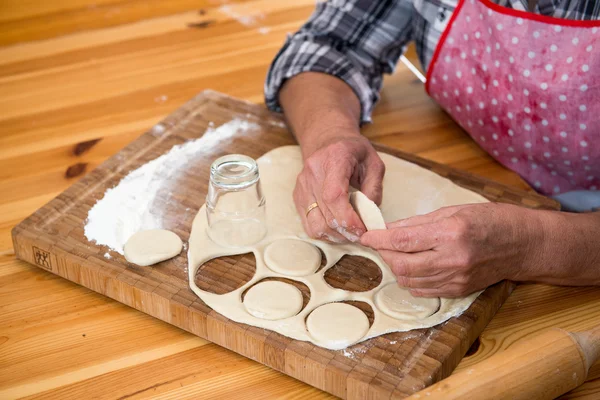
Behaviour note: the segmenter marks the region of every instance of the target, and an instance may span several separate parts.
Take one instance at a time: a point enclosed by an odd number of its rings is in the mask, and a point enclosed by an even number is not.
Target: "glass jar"
[[[215,242],[225,247],[244,247],[252,245],[263,239],[267,232],[266,219],[265,201],[261,188],[259,170],[256,161],[248,156],[236,154],[219,157],[211,166],[209,187],[206,202],[206,207],[209,237]]]

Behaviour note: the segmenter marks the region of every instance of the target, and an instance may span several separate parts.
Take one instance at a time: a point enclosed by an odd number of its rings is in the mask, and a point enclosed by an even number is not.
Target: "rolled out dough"
[[[266,247],[264,256],[266,264],[271,270],[285,275],[294,276],[304,276],[314,273],[320,265],[321,261],[321,254],[317,247],[309,243],[296,239],[283,239],[272,242]]]
[[[350,203],[361,219],[368,230],[376,230],[387,229],[386,224],[382,214],[378,206],[363,193],[359,191],[355,191],[350,194]]]
[[[294,286],[288,283],[277,281],[265,281],[257,284],[249,289],[244,298],[243,302],[248,312],[258,318],[269,320],[276,320],[288,318],[294,316],[302,309],[303,301],[302,293]]]
[[[367,316],[361,310],[354,306],[343,303],[330,303],[321,306],[314,310],[308,317],[306,323],[309,332],[314,341],[321,346],[334,350],[343,349],[360,340],[367,332],[369,328],[369,322]]]
[[[171,258],[179,254],[182,249],[182,242],[178,235],[168,230],[156,229],[152,230],[140,231],[130,237],[124,246],[124,254],[127,261],[142,266],[148,266]]]
[[[352,332],[335,331],[341,341],[348,345],[390,332],[398,332],[434,326],[460,314],[470,306],[480,293],[457,299],[439,299],[439,309],[428,316],[424,316],[434,307],[428,301],[416,300],[416,313],[409,309],[405,312],[384,302],[376,300],[376,294],[388,285],[396,283],[396,278],[376,251],[353,243],[343,244],[331,244],[311,239],[305,234],[292,198],[296,177],[303,167],[300,149],[296,146],[287,146],[272,150],[258,159],[262,188],[266,201],[266,236],[255,244],[236,248],[221,245],[211,240],[208,234],[205,205],[200,209],[193,222],[188,255],[190,287],[208,306],[234,321],[272,330],[296,340],[310,341],[320,346],[337,350],[340,345],[313,320],[327,310],[329,306],[313,316],[312,328],[307,327],[307,317],[326,304],[350,301],[361,301],[370,305],[374,313],[374,322],[364,330],[352,326]],[[383,200],[380,208],[385,220],[392,221],[430,212],[444,206],[486,202],[482,196],[458,186],[449,180],[416,165],[383,153],[379,154],[386,165]],[[295,315],[281,320],[270,320],[257,317],[249,312],[241,300],[242,293],[260,281],[268,277],[293,279],[306,285],[310,291],[310,299],[307,305]],[[256,259],[256,272],[252,279],[234,291],[220,295],[201,290],[194,282],[199,266],[216,257],[253,252]],[[379,287],[363,292],[354,292],[336,289],[327,284],[324,278],[326,271],[337,263],[344,255],[354,255],[366,258],[376,263],[381,268],[382,278]],[[299,270],[288,267],[295,262],[292,254],[272,257],[282,249],[275,248],[278,242],[287,239],[300,240],[318,247],[325,255],[326,265],[321,269],[306,275],[293,275]],[[275,259],[292,261],[287,267],[279,268],[267,263]],[[354,324],[364,326],[365,314],[356,308],[361,313],[356,315]]]

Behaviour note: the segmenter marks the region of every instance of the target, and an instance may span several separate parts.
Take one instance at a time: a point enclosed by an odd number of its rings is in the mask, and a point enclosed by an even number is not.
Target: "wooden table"
[[[209,88],[257,103],[262,102],[262,85],[268,65],[289,31],[294,31],[311,13],[315,0],[288,1],[260,0],[235,3],[200,0],[88,0],[34,1],[5,0],[0,3],[0,221],[0,399],[27,396],[51,398],[134,398],[154,396],[176,398],[326,398],[331,396],[139,312],[15,259],[9,232],[13,226],[201,90]],[[515,186],[527,188],[521,179],[492,160],[424,94],[422,84],[401,64],[396,75],[387,78],[373,124],[363,130],[370,139]],[[531,284],[518,287],[458,368],[466,368],[534,332],[555,326],[582,331],[600,323],[600,288],[563,288]],[[600,394],[600,379],[584,384],[565,398],[597,398]]]

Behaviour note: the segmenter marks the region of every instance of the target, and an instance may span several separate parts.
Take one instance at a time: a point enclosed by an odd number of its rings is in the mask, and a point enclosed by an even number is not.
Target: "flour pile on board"
[[[187,164],[199,155],[209,153],[216,147],[222,145],[234,136],[257,128],[256,124],[244,120],[234,119],[214,129],[210,128],[199,138],[174,147],[167,153],[147,163],[130,173],[121,180],[118,185],[106,191],[103,198],[96,203],[89,212],[85,228],[85,235],[87,239],[100,245],[104,245],[123,255],[123,247],[130,236],[141,230],[162,228],[162,210],[158,207],[152,207],[159,193],[169,193],[174,184],[185,169]]]

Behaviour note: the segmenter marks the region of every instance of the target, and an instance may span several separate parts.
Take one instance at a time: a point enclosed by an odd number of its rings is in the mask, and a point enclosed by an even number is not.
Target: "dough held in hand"
[[[382,214],[378,206],[366,196],[366,195],[359,191],[355,191],[350,194],[350,203],[361,219],[368,230],[386,229],[386,225]]]
[[[174,257],[181,252],[183,244],[180,238],[174,233],[170,231],[161,229],[141,231],[136,233],[130,237],[124,246],[124,254],[127,261],[142,266],[149,266]]]

